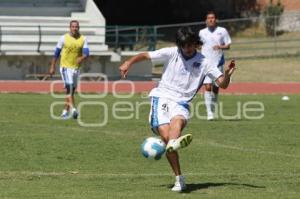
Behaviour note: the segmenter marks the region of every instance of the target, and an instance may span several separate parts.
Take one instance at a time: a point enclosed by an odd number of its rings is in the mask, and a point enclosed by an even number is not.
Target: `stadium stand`
[[[91,58],[83,63],[81,69],[82,73],[103,73],[107,75],[109,79],[119,79],[119,71],[118,67],[123,60],[137,53],[137,52],[116,51],[116,49],[110,50],[106,42],[106,23],[105,19],[93,0],[0,0],[0,68],[1,66],[0,80],[45,80],[49,79],[48,71],[51,59],[52,59],[55,47],[61,35],[69,31],[69,22],[74,18],[80,22],[80,32],[88,37]],[[152,67],[150,63],[140,65],[133,70],[130,75],[139,79],[147,79],[151,78],[152,72]],[[55,77],[59,78],[58,66]]]
[[[100,53],[107,50],[107,45],[105,45],[105,19],[92,0],[18,0],[0,0],[0,28],[1,39],[0,44],[2,54],[18,55],[39,54],[52,54],[55,45],[61,35],[68,31],[68,26],[71,19],[75,19],[79,20],[81,27],[81,32],[88,37],[90,49],[93,54]]]

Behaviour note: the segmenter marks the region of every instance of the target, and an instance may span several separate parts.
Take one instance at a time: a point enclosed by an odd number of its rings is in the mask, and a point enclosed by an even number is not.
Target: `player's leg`
[[[207,120],[213,120],[214,118],[214,111],[212,107],[213,102],[212,97],[213,99],[212,88],[212,82],[211,77],[210,79],[207,75],[204,80],[205,91],[204,94],[204,99],[206,107],[207,115]]]
[[[79,70],[75,69],[72,69],[72,74],[71,72],[72,78],[71,76],[73,84],[72,85],[70,100],[72,102],[70,102],[72,110],[71,110],[73,118],[76,119],[78,118],[78,114],[79,115],[75,105],[75,97],[74,97],[78,83],[79,75],[80,74]]]
[[[170,137],[170,122],[169,113],[168,100],[161,98],[156,97],[152,97],[151,102],[151,107],[149,117],[149,121],[152,129],[154,133],[160,135],[161,139],[166,143],[164,144],[168,144]],[[181,186],[177,186],[175,191],[181,191],[184,187],[185,189],[185,185],[186,184],[182,185],[183,177],[181,176],[181,172],[180,168],[179,159],[177,151],[173,151],[171,152],[166,152],[166,156],[171,167],[175,175],[178,182],[180,178],[181,185],[180,183],[179,185]],[[172,133],[173,138],[180,136],[180,130],[175,130],[177,129],[173,127],[173,128],[172,132],[175,132],[176,136]],[[180,125],[176,124],[175,126],[176,128]],[[183,129],[180,126],[179,129]]]
[[[189,118],[189,104],[184,102],[180,102],[178,103],[170,100],[169,105],[169,114],[170,120],[169,141],[167,145],[166,150],[169,152],[175,151],[181,148],[183,148],[187,146],[191,143],[192,139],[192,135],[188,134],[181,136],[181,133],[186,124],[186,123]]]
[[[151,126],[152,130],[156,135],[160,135],[161,139],[165,142],[166,146],[168,143],[170,138],[169,136],[170,126],[169,109],[168,104],[168,100],[164,99],[165,98],[152,97],[151,102],[151,107],[149,117],[149,122]],[[181,174],[178,158],[178,155],[176,151],[170,153],[167,152],[166,155],[167,158],[173,171],[176,176]]]
[[[178,155],[176,151],[170,153],[168,152],[167,151],[166,156],[174,173],[176,176],[181,175],[180,167],[178,157]],[[170,126],[169,124],[165,124],[158,127],[158,131],[161,138],[165,143],[166,144],[167,144],[169,140],[169,136]]]
[[[63,67],[61,67],[60,70],[62,78],[63,79],[66,92],[65,104],[64,109],[61,116],[62,116],[63,119],[65,119],[69,118],[69,112],[71,111],[73,117],[75,120],[78,116],[78,113],[75,107],[75,102],[74,95],[76,90],[79,73],[79,70],[72,69]]]
[[[66,68],[62,67],[60,68],[60,72],[63,82],[64,82],[65,94],[66,94],[65,101],[64,109],[63,110],[61,116],[63,119],[67,119],[69,118],[70,102],[71,104],[70,95],[70,84],[68,76],[68,72]]]
[[[181,172],[179,160],[179,156],[177,151],[173,151],[171,152],[166,152],[166,156],[169,163],[175,175],[175,183],[172,189],[172,191],[182,191],[187,188],[186,187],[184,180],[184,178],[181,174]],[[170,130],[170,124],[165,124],[158,127],[158,131],[162,139],[166,144],[169,142]],[[178,134],[178,132],[175,133]],[[176,126],[178,125],[177,123]],[[175,130],[174,128],[173,131]],[[179,132],[179,134],[178,137],[180,134]]]
[[[216,105],[217,107],[218,101],[219,88],[218,86],[215,82],[213,82],[212,87],[211,97],[212,101],[212,110],[214,114],[215,112],[216,107],[215,109]],[[223,65],[219,65],[218,68],[223,74],[224,72],[224,67]]]
[[[167,152],[170,152],[175,151],[181,148],[183,148],[187,146],[191,143],[192,139],[192,135],[190,134],[188,134],[181,136],[181,132],[185,125],[187,119],[184,117],[180,115],[176,115],[178,116],[173,117],[170,124],[169,137],[169,141],[166,147]]]
[[[168,144],[170,140],[176,140],[181,134],[181,130],[183,129],[184,125],[184,121],[182,121],[182,118],[174,118],[174,120],[172,120],[170,124],[167,124],[159,126],[158,130],[161,137],[163,141],[167,144]],[[177,151],[173,150],[171,151],[167,151],[166,155],[169,162],[171,166],[173,171],[176,176],[181,175],[180,167],[178,157]]]
[[[170,124],[169,133],[169,139],[168,146],[173,146],[169,148],[168,147],[166,155],[170,164],[173,169],[175,176],[175,182],[173,188],[172,186],[172,191],[180,191],[178,192],[185,190],[186,188],[185,180],[181,172],[180,166],[179,157],[177,150],[174,150],[174,149],[187,146],[190,143],[191,135],[189,134],[182,136],[181,137],[181,133],[186,123],[186,119],[182,116],[177,116],[173,117]],[[173,144],[177,142],[177,147]]]
[[[182,103],[170,102],[169,104],[171,121],[170,122],[169,132],[168,134],[169,140],[166,149],[167,153],[166,154],[169,161],[173,169],[176,176],[175,179],[175,183],[173,189],[172,187],[172,191],[182,191],[187,188],[186,187],[185,181],[180,169],[179,156],[177,150],[181,148],[183,148],[187,146],[191,143],[192,139],[192,135],[191,134],[181,135],[181,133],[186,124],[189,117],[189,105],[186,103]]]
[[[169,126],[168,133],[168,144],[172,142],[172,140],[175,140],[181,136],[181,132],[185,125],[185,120],[184,118],[180,116],[175,116],[177,117],[172,118],[171,122]],[[176,150],[167,150],[167,152],[166,154],[169,162],[172,167],[173,170],[175,175],[177,176],[181,175],[180,165],[179,162],[179,158],[178,154]]]
[[[212,109],[213,113],[215,113],[216,107],[218,103],[218,101],[219,87],[215,84],[213,84],[212,89],[211,95],[212,97]]]
[[[76,88],[73,83],[70,87],[70,94],[68,96],[69,104],[71,111],[72,117],[75,119],[77,119],[78,115],[77,108],[76,110],[75,103],[75,99],[74,95],[75,95]]]

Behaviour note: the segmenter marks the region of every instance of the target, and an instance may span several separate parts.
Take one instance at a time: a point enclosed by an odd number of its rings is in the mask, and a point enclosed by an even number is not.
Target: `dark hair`
[[[196,33],[189,27],[182,27],[178,29],[176,35],[176,45],[179,47],[183,47],[189,44],[195,44],[199,45],[200,43],[200,39],[197,33]]]
[[[206,19],[208,15],[214,15],[217,20],[217,16],[215,12],[213,11],[208,11],[206,15]]]
[[[69,25],[70,25],[71,28],[72,23],[77,23],[79,27],[79,21],[77,20],[71,20]]]

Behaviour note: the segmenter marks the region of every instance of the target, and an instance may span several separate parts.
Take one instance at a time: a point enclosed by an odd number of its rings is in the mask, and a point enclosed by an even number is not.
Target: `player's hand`
[[[219,45],[215,45],[214,47],[213,45],[213,50],[219,50],[220,48],[220,46]]]
[[[236,70],[235,61],[236,60],[231,60],[229,64],[225,70],[225,73],[230,76],[233,74],[234,70]]]
[[[128,68],[129,70],[130,65],[128,61],[125,61],[119,68],[121,76],[121,78],[126,78],[128,73]]]
[[[77,62],[76,60],[77,64],[82,64],[80,63],[84,60],[82,59],[84,58],[81,57],[77,58]]]

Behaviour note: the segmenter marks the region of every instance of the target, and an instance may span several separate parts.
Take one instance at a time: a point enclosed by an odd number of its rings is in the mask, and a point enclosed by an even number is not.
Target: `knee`
[[[71,88],[70,84],[66,84],[65,86],[66,94],[69,95],[70,93]]]
[[[76,88],[75,88],[73,84],[67,84],[65,85],[66,93],[67,95],[72,94],[70,95],[74,95],[75,91]]]
[[[208,91],[212,91],[212,85],[210,84],[205,84],[205,90]]]

